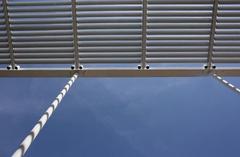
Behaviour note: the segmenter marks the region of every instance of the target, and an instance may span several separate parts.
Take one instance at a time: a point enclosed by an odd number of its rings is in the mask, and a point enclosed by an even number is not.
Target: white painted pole
[[[231,89],[239,94],[240,94],[240,88],[238,88],[224,79],[216,74],[213,74],[213,77],[217,79],[219,82],[223,83],[223,84]]]
[[[23,157],[26,152],[31,144],[39,133],[42,128],[43,128],[47,121],[58,106],[63,98],[70,88],[76,79],[77,79],[78,75],[79,74],[74,74],[67,84],[65,86],[58,96],[55,99],[50,106],[42,116],[35,126],[33,128],[29,134],[27,136],[22,142],[17,150],[13,153],[12,157]]]

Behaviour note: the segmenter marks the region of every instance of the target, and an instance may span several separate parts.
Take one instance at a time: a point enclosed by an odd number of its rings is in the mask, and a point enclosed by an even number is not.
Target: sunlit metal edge
[[[0,69],[0,77],[71,77],[76,71],[79,75],[79,77],[185,77],[202,76],[206,76],[214,73],[221,76],[240,76],[240,68],[222,68],[214,69],[210,70],[210,72],[204,69],[194,68],[173,68],[151,69],[147,70],[129,69],[91,69],[75,70],[59,68],[52,69],[27,68],[29,69],[11,70]]]

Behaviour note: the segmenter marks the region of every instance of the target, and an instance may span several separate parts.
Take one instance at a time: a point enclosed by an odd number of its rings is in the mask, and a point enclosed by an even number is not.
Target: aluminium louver
[[[8,37],[6,27],[5,16],[4,14],[3,3],[4,2],[0,1],[0,64],[10,64],[10,57],[8,41]]]
[[[148,0],[148,15],[147,44],[147,61],[155,63],[184,63],[188,62],[195,63],[206,63],[207,60],[208,46],[209,41],[211,24],[213,1],[211,0]]]
[[[71,4],[71,0],[66,0],[44,1],[40,0],[36,1],[14,1],[8,0],[8,6],[12,35],[15,59],[17,64],[39,64],[70,63],[74,63],[73,54],[73,42],[72,19]]]
[[[213,56],[213,62],[216,63],[240,63],[240,1],[238,0],[219,0],[218,9],[215,39],[214,49]]]
[[[214,34],[213,47],[213,55],[211,60],[215,63],[238,63],[240,60],[239,32],[240,18],[240,2],[237,0],[218,0],[216,29],[212,29],[212,23],[214,0],[106,0],[76,0],[76,9],[77,31],[73,27],[74,20],[73,9],[73,0],[36,0],[32,1],[24,0],[7,0],[8,16],[10,23],[10,31],[12,42],[14,55],[14,63],[19,64],[74,64],[77,60],[81,64],[96,64],[103,63],[124,65],[130,63],[141,64],[141,62],[152,63],[200,63],[204,64],[208,63],[209,54],[211,50],[209,47],[211,32]],[[0,17],[0,64],[12,64],[11,59],[8,41],[8,36],[6,33],[6,24],[1,0]],[[145,16],[143,8],[144,1],[147,2],[147,12]],[[146,36],[146,47],[144,42]],[[146,23],[146,30],[143,25]],[[75,42],[76,37],[78,41]]]
[[[80,63],[140,63],[141,55],[141,31],[142,5],[141,0],[77,0],[77,17],[78,27],[79,49]]]

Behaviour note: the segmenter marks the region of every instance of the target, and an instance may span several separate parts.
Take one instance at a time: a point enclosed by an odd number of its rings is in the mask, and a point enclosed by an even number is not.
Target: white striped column
[[[42,116],[35,126],[33,128],[29,134],[27,136],[22,142],[17,150],[13,153],[12,157],[21,157],[25,154],[29,147],[37,136],[46,123],[49,118],[50,118],[52,114],[56,109],[65,95],[68,91],[72,85],[78,77],[78,74],[74,74],[67,84],[65,86],[60,93],[55,99],[50,106]]]
[[[239,94],[240,94],[240,88],[238,88],[224,79],[216,74],[213,74],[213,77],[217,79],[219,82],[223,83],[223,84],[231,89]]]

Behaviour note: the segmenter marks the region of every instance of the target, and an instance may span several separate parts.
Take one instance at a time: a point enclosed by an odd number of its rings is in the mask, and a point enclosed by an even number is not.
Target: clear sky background
[[[63,101],[34,142],[27,153],[25,157],[68,157],[72,156],[87,157],[159,157],[159,156],[170,157],[240,157],[240,96],[210,77],[200,77],[190,78],[185,78],[82,78],[78,79]],[[0,85],[1,89],[0,96],[0,157],[5,157],[10,156],[45,111],[52,101],[68,80],[65,78],[36,78],[32,79],[28,78],[0,78]],[[240,78],[226,78],[236,85],[240,87]]]

